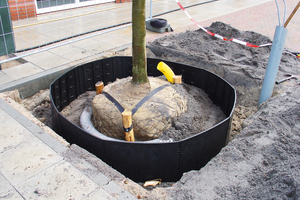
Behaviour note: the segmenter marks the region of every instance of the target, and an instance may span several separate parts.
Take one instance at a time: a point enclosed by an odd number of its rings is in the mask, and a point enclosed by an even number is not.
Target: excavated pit
[[[222,41],[209,36],[200,30],[169,35],[148,44],[156,55],[148,52],[147,57],[158,58],[194,66],[200,66],[222,77],[232,84],[237,91],[237,101],[232,122],[232,129],[230,137],[231,142],[201,170],[193,170],[184,174],[181,179],[169,188],[156,188],[152,191],[147,190],[146,194],[138,187],[132,187],[132,184],[125,182],[126,177],[113,174],[113,168],[100,164],[101,160],[96,158],[76,145],[70,145],[73,152],[68,161],[78,162],[79,157],[89,161],[103,173],[111,177],[124,188],[139,197],[147,199],[166,199],[171,197],[175,199],[217,199],[250,198],[265,198],[270,199],[276,197],[283,198],[299,198],[299,138],[299,104],[300,90],[296,80],[291,80],[275,86],[273,97],[259,108],[257,108],[258,98],[262,83],[264,71],[267,64],[271,47],[252,48],[226,41]],[[212,32],[258,44],[263,44],[271,41],[268,37],[252,32],[245,32],[237,30],[223,23],[218,22],[207,28]],[[286,73],[300,74],[300,63],[299,59],[287,52],[283,52],[278,74],[278,80],[282,79]],[[49,116],[48,112],[43,112],[43,108],[47,108],[50,102],[46,101],[33,109],[40,114],[36,116],[42,121]],[[130,55],[131,49],[123,51],[120,55]],[[31,104],[36,100],[28,99]],[[46,119],[47,124],[52,124]]]
[[[165,181],[175,181],[179,180],[183,173],[195,169],[200,169],[225,146],[232,115],[235,103],[235,90],[227,81],[216,75],[200,68],[172,62],[164,61],[167,65],[171,67],[175,74],[181,74],[184,83],[200,88],[206,92],[210,100],[221,109],[226,118],[210,128],[179,141],[161,143],[159,142],[148,143],[142,142],[127,142],[122,140],[110,139],[106,139],[87,132],[64,117],[60,112],[79,96],[87,91],[93,91],[95,83],[99,81],[103,81],[105,85],[116,80],[130,76],[132,66],[131,57],[111,57],[85,64],[77,67],[71,70],[57,79],[51,84],[50,91],[52,109],[53,129],[68,141],[76,144],[86,149],[123,174],[136,182],[142,182],[148,180],[154,179],[158,177]],[[147,63],[149,76],[156,77],[162,75],[156,68],[157,64],[162,60],[148,58]]]

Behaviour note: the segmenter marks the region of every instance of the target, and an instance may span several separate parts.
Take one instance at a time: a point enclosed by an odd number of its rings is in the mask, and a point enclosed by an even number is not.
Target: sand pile
[[[225,41],[211,37],[202,31],[198,30],[163,37],[152,42],[148,45],[158,57],[205,68],[223,77],[231,83],[237,90],[238,99],[233,122],[233,126],[241,131],[236,138],[232,141],[214,158],[203,168],[198,171],[192,171],[185,174],[169,191],[171,199],[272,199],[276,198],[283,199],[298,199],[300,195],[300,175],[299,171],[300,147],[300,86],[295,79],[275,86],[273,97],[261,106],[257,112],[251,116],[256,110],[262,83],[270,52],[271,47],[252,48],[231,42]],[[253,32],[242,32],[220,22],[215,22],[207,29],[213,32],[231,38],[232,37],[258,45],[271,42],[269,38]],[[284,51],[281,61],[277,78],[279,80],[284,77],[286,73],[300,74],[300,59]]]

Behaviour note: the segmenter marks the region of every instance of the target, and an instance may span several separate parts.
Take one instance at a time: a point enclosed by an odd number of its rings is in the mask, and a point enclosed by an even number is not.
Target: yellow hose
[[[161,62],[158,63],[157,68],[160,71],[164,74],[169,82],[173,84],[174,83],[173,78],[175,75],[171,68],[168,65],[161,61]]]

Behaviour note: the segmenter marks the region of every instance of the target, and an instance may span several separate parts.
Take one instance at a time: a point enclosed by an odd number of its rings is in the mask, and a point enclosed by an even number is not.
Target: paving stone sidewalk
[[[136,198],[119,186],[89,163],[84,160],[77,159],[77,165],[68,161],[73,160],[68,157],[70,153],[70,149],[64,146],[45,132],[38,126],[25,117],[1,99],[0,100],[0,189],[0,199],[92,199],[134,199]]]

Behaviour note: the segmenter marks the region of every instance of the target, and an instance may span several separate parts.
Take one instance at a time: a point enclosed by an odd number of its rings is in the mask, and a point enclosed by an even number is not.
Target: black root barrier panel
[[[174,62],[164,61],[178,75],[182,75],[183,82],[195,86],[204,90],[212,101],[221,108],[226,116],[225,120],[209,129],[186,139],[180,141],[167,143],[151,143],[118,141],[109,141],[100,139],[91,135],[69,121],[59,113],[60,111],[67,106],[81,94],[87,91],[95,90],[95,84],[99,81],[103,81],[105,85],[119,78],[131,77],[132,57],[111,57],[85,64],[72,69],[55,80],[50,86],[52,110],[53,126],[54,130],[72,144],[74,143],[89,151],[101,159],[109,165],[134,181],[139,182],[160,178],[164,181],[178,181],[181,177],[183,173],[192,170],[198,170],[204,166],[208,161],[219,153],[226,143],[226,139],[230,129],[231,119],[235,104],[236,95],[235,90],[229,83],[220,77],[208,71],[203,69]],[[149,76],[160,76],[163,74],[156,69],[157,65],[161,60],[148,58],[147,63]]]

